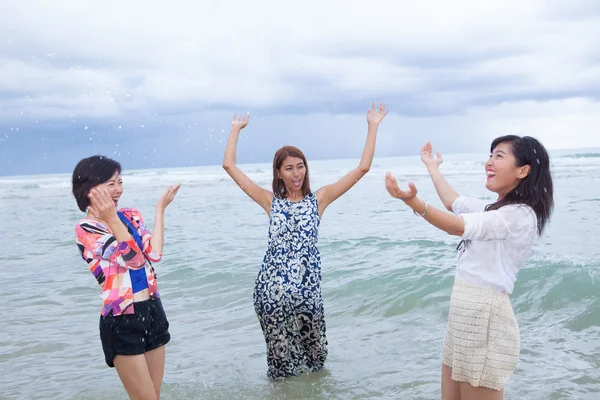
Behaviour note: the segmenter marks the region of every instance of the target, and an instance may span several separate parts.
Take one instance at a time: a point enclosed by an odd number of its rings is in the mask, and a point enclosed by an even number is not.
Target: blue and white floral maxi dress
[[[268,376],[274,379],[297,375],[321,369],[327,356],[327,344],[321,284],[320,254],[317,248],[319,223],[318,204],[316,196],[311,193],[298,202],[292,202],[287,199],[274,196],[271,208],[268,249],[255,282],[254,305],[265,338],[267,350]]]

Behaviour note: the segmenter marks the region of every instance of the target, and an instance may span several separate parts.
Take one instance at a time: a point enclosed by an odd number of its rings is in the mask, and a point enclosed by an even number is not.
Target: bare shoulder
[[[326,196],[328,188],[331,185],[326,185],[318,189],[314,192],[314,194],[316,197],[317,201],[321,201],[322,200],[324,196]]]
[[[273,192],[267,189],[262,188],[263,194],[266,200],[270,203],[273,201],[274,196]]]
[[[274,198],[274,194],[270,190],[262,188],[262,193],[263,201],[259,202],[257,201],[261,207],[265,210],[266,214],[270,216],[272,206]]]

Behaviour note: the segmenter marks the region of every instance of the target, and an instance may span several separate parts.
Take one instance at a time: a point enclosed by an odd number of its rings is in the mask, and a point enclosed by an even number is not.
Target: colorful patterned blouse
[[[153,251],[150,241],[152,234],[146,227],[142,215],[135,209],[125,208],[120,210],[131,222],[142,238],[143,248],[141,252],[133,237],[129,241],[118,242],[108,227],[93,219],[85,218],[79,221],[75,228],[78,247],[82,256],[101,288],[101,297],[103,301],[102,316],[114,315],[134,314],[132,284],[129,269],[137,269],[144,268],[148,282],[149,293],[151,298],[158,298],[157,281],[154,269],[149,261],[154,262],[159,262],[162,257]]]

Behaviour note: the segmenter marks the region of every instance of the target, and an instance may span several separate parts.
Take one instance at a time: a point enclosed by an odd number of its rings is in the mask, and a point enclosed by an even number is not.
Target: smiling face
[[[118,207],[118,202],[123,192],[123,182],[121,176],[119,172],[115,172],[115,174],[107,181],[103,183],[95,186],[99,188],[103,188],[107,189],[116,207]]]
[[[304,182],[306,171],[306,166],[301,158],[293,157],[290,156],[285,158],[277,172],[278,178],[282,180],[286,188],[288,193],[301,190]]]
[[[494,149],[489,159],[485,165],[486,175],[487,175],[486,188],[489,190],[498,194],[500,198],[507,194],[517,186],[519,182],[529,174],[530,166],[526,165],[519,167],[516,164],[516,160],[512,152],[512,148],[510,142],[500,142]]]

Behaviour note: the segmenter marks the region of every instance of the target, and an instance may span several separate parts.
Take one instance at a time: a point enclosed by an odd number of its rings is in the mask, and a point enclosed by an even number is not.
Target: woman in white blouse
[[[499,196],[493,203],[461,196],[450,186],[439,170],[442,159],[439,153],[433,158],[430,142],[423,147],[421,157],[427,167],[442,203],[453,215],[431,206],[417,197],[417,188],[410,182],[408,190],[401,190],[389,171],[386,175],[386,189],[394,197],[402,200],[429,223],[450,234],[461,237],[455,281],[450,301],[450,309],[443,348],[442,367],[442,400],[502,399],[504,386],[515,368],[520,353],[520,338],[518,325],[508,296],[512,292],[518,271],[522,268],[537,237],[543,232],[553,208],[553,187],[548,153],[540,142],[534,138],[510,135],[495,139],[491,146],[491,155],[485,166],[487,179],[486,188]]]

